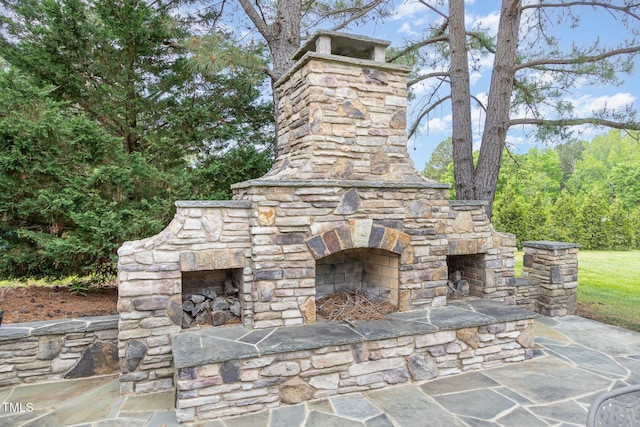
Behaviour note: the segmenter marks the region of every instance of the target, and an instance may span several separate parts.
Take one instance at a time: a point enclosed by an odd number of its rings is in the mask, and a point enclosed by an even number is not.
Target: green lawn
[[[640,251],[619,252],[615,251],[579,251],[578,300],[578,315],[635,330],[640,332]],[[520,276],[522,269],[522,252],[517,252],[516,257],[516,277]]]
[[[640,251],[618,252],[588,251],[580,251],[579,256],[578,299],[580,315],[635,330],[640,331]]]

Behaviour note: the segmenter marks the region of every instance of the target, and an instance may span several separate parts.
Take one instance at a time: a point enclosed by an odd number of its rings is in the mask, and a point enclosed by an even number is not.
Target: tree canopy
[[[640,151],[636,134],[624,135],[621,131],[613,130],[590,141],[573,140],[569,143],[543,149],[533,148],[522,154],[506,153],[503,157],[494,206],[493,223],[498,230],[516,234],[518,242],[533,240],[553,240],[580,243],[584,249],[617,250],[640,249],[640,182],[637,174],[640,163]],[[441,171],[443,164],[448,163],[447,172],[440,177],[442,182],[453,183],[453,158],[450,151],[448,160],[437,154],[447,151],[440,146],[451,146],[451,140],[445,140],[439,145],[424,171],[425,176],[429,177],[435,163]]]
[[[567,141],[571,127],[589,125],[637,131],[640,125],[631,107],[616,110],[605,107],[590,111],[581,111],[565,97],[576,87],[602,83],[615,84],[632,71],[633,62],[640,51],[637,28],[640,21],[640,4],[627,1],[579,1],[565,2],[549,0],[526,2],[519,0],[502,0],[497,31],[492,34],[488,28],[466,28],[464,0],[445,1],[420,2],[431,12],[434,19],[422,33],[424,37],[412,40],[391,59],[410,57],[415,61],[417,71],[411,82],[413,86],[420,85],[424,91],[419,109],[409,133],[414,134],[436,109],[447,104],[451,105],[455,186],[457,198],[485,200],[490,203],[488,213],[490,217],[507,136],[510,128],[527,126],[533,129],[531,136],[543,141],[553,138]],[[615,43],[605,44],[594,31],[592,40],[564,42],[556,36],[557,28],[579,26],[581,13],[586,10],[596,10],[603,21],[609,20],[619,35]],[[484,58],[493,58],[490,87],[485,97],[470,93],[471,73],[477,69]],[[483,112],[482,134],[476,163],[473,158],[472,105],[477,105]]]
[[[265,75],[255,67],[229,61],[205,72],[197,69],[197,51],[189,50],[199,38],[176,14],[179,3],[124,0],[117,2],[98,0],[1,0],[5,11],[0,22],[0,55],[6,62],[0,71],[0,265],[0,275],[55,275],[113,270],[116,249],[123,241],[146,237],[160,231],[173,215],[175,200],[200,197],[207,199],[230,198],[230,183],[261,176],[270,167],[273,142],[273,106],[262,98],[260,88]],[[263,63],[260,46],[246,46],[242,60],[253,55],[252,64]],[[219,49],[236,49],[237,42],[222,32],[217,37]]]

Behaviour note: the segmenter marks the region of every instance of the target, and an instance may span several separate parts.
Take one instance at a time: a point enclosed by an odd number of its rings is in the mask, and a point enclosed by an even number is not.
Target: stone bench
[[[172,337],[173,358],[176,370],[177,402],[177,417],[180,422],[199,422],[220,417],[242,414],[342,393],[362,391],[413,381],[421,381],[471,370],[487,368],[531,358],[533,354],[535,313],[489,300],[474,300],[452,303],[444,307],[391,314],[380,320],[353,322],[353,325],[324,322],[306,325],[252,330],[239,325],[182,332]]]

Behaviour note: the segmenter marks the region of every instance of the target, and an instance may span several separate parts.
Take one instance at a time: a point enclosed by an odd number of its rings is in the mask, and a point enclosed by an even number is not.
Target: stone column
[[[540,284],[540,291],[538,305],[538,310],[542,315],[555,317],[575,314],[576,306],[576,293],[578,285],[578,254],[580,245],[573,243],[542,241],[522,243],[524,252],[522,277],[537,280]]]

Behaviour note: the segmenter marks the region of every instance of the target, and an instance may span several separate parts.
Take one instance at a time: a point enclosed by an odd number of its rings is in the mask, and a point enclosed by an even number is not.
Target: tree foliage
[[[226,61],[215,69],[203,73],[194,66],[196,53],[187,49],[194,38],[174,13],[178,2],[48,0],[2,1],[5,12],[0,22],[0,54],[8,63],[0,71],[0,275],[55,275],[113,270],[116,248],[124,241],[156,234],[174,214],[174,200],[193,198],[230,198],[229,184],[262,175],[270,166],[273,141],[273,119],[271,103],[261,101],[262,72],[244,62]],[[252,56],[251,64],[260,63],[258,45],[244,50],[243,61]],[[234,41],[221,33],[218,46],[226,52],[234,51]]]
[[[640,199],[638,195],[640,183],[637,179],[640,151],[636,135],[622,135],[620,131],[611,131],[589,141],[573,141],[568,148],[561,145],[554,148],[534,148],[523,154],[508,153],[503,157],[494,206],[493,224],[499,230],[516,234],[518,242],[534,240],[552,240],[580,243],[584,249],[617,250],[640,249]],[[452,170],[453,158],[450,152],[448,159],[441,158],[442,146],[450,145],[450,140],[445,140],[436,149],[426,168],[433,169],[433,163],[440,165],[448,162],[448,169]],[[441,181],[452,183],[451,172],[443,175]]]
[[[420,2],[433,13],[432,24],[425,29],[421,38],[411,41],[393,59],[409,55],[416,61],[416,72],[411,84],[422,87],[423,97],[409,133],[414,134],[436,109],[447,104],[451,104],[455,186],[457,198],[489,201],[488,213],[491,217],[508,130],[516,126],[534,129],[532,135],[542,140],[567,140],[571,127],[589,125],[638,130],[640,125],[631,107],[616,110],[605,107],[585,112],[579,110],[566,98],[575,88],[590,84],[616,84],[632,70],[633,62],[640,50],[637,38],[637,27],[640,20],[640,4],[627,1],[575,1],[571,2],[502,0],[497,32],[492,35],[487,27],[468,28],[465,22],[465,0]],[[581,13],[595,11],[602,20],[611,20],[620,35],[614,43],[605,44],[594,30],[592,41],[566,43],[554,35],[555,28],[579,26]],[[482,58],[493,58],[490,87],[486,98],[470,93],[470,74],[481,67]],[[477,106],[484,114],[478,160],[474,163],[472,152],[473,139],[471,113],[472,105]],[[603,21],[601,28],[609,27]]]

